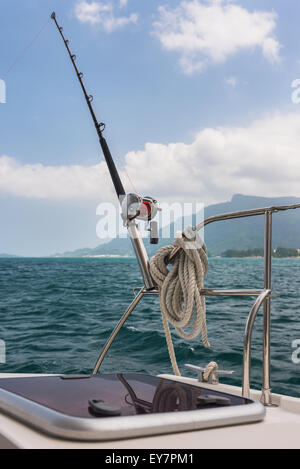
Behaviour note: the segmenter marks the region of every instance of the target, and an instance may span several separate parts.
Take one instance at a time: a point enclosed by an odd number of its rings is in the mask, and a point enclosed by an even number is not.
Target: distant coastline
[[[107,254],[81,255],[68,253],[68,255],[59,254],[52,256],[40,256],[36,257],[26,256],[19,256],[7,254],[0,254],[0,259],[136,259],[133,255],[128,254],[124,255],[120,254]],[[239,259],[260,259],[264,258],[264,249],[258,249],[246,250],[234,250],[230,249],[219,255],[209,252],[208,253],[208,257],[212,259],[228,259],[232,258]],[[300,249],[279,248],[273,249],[272,256],[273,258],[282,259],[293,258],[300,259]]]
[[[246,258],[263,257],[262,249],[264,245],[264,222],[263,217],[254,217],[250,219],[238,219],[231,222],[225,221],[220,224],[209,224],[205,230],[205,242],[210,257],[231,257]],[[2,244],[0,258],[90,258],[109,258],[113,256],[124,258],[134,257],[133,249],[129,238],[117,237],[104,240],[99,244],[93,247],[85,247],[64,251],[56,250],[49,253],[49,246],[45,245],[45,255],[38,253],[34,245],[20,245]],[[300,197],[284,197],[270,198],[236,194],[228,201],[206,206],[204,214],[201,210],[198,214],[199,219],[213,217],[222,213],[229,213],[252,209],[260,207],[285,206],[289,204],[300,204]],[[298,250],[300,246],[300,210],[294,211],[281,212],[274,216],[273,225],[273,234],[272,243],[274,247],[281,246],[288,250],[291,246],[295,251],[290,253],[277,254],[273,257],[299,257]],[[149,257],[153,256],[159,248],[173,243],[178,228],[175,222],[170,220],[170,224],[159,231],[159,245],[149,245],[148,239],[145,239],[145,244]],[[182,226],[190,225],[190,220],[182,219]],[[256,253],[247,251],[260,247],[260,252]],[[25,255],[14,255],[14,250],[26,253]],[[66,244],[61,239],[62,245]],[[229,251],[237,251],[232,253]]]
[[[21,256],[12,255],[3,253],[1,254],[0,255],[0,259],[3,258],[17,258]]]
[[[100,255],[84,255],[78,258],[120,258],[131,259],[135,257],[133,256],[127,255],[109,254],[104,254]]]
[[[236,250],[230,249],[221,254],[221,258],[264,258],[264,249],[260,248],[254,248],[256,249],[240,250]],[[300,249],[288,248],[279,247],[272,250],[272,258],[300,258]]]

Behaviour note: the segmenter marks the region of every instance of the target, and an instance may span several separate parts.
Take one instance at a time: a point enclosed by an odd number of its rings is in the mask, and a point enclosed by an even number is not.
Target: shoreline
[[[22,260],[37,260],[42,259],[46,260],[65,259],[137,259],[133,256],[128,255],[124,256],[120,255],[86,255],[84,256],[40,256],[36,257],[24,256],[16,256],[0,257],[0,261],[3,260],[9,260],[13,261]],[[239,260],[248,259],[246,260],[253,259],[264,259],[264,256],[250,256],[240,257],[210,256],[207,258],[211,260],[222,259],[234,259]],[[291,259],[295,259],[300,260],[300,256],[291,256],[289,257],[272,257],[272,260]]]

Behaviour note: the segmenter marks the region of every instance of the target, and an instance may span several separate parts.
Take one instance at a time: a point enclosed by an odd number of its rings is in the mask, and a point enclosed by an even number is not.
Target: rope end
[[[51,19],[55,20],[56,18],[56,13],[54,12],[52,12],[51,17]]]

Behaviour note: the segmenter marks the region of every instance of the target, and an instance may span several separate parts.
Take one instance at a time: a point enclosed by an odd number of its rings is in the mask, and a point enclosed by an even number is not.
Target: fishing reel
[[[146,228],[150,233],[150,244],[158,244],[159,239],[158,230],[158,223],[153,220],[157,214],[157,212],[161,210],[159,207],[158,201],[150,197],[145,197],[143,198],[136,194],[129,193],[125,196],[122,202],[122,217],[125,227],[130,222],[134,220],[143,220],[146,224]]]

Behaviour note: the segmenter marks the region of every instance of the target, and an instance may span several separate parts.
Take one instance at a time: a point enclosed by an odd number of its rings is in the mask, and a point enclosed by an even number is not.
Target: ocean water
[[[135,259],[0,259],[0,339],[6,343],[6,364],[0,364],[0,372],[35,373],[87,373],[91,372],[101,349],[115,325],[133,298],[133,289],[141,286],[142,282]],[[300,339],[300,259],[273,259],[273,287],[279,294],[272,300],[271,363],[272,391],[300,397],[300,364],[293,363],[292,354],[297,351],[291,346],[293,342]],[[217,361],[220,368],[234,370],[235,374],[222,380],[227,383],[241,385],[243,351],[243,336],[246,320],[254,299],[248,298],[220,298],[207,298],[207,314],[208,332],[211,348],[206,350],[199,339],[188,342],[173,334],[175,349],[179,365],[183,374],[193,377],[193,372],[184,367],[185,363],[204,366],[211,360]],[[107,372],[133,371],[155,374],[172,372],[162,326],[158,298],[150,296],[143,299],[121,331],[103,363],[101,370]],[[211,259],[209,273],[204,284],[208,288],[263,288],[263,259]],[[260,389],[262,380],[262,311],[258,317],[253,336],[251,386]]]

